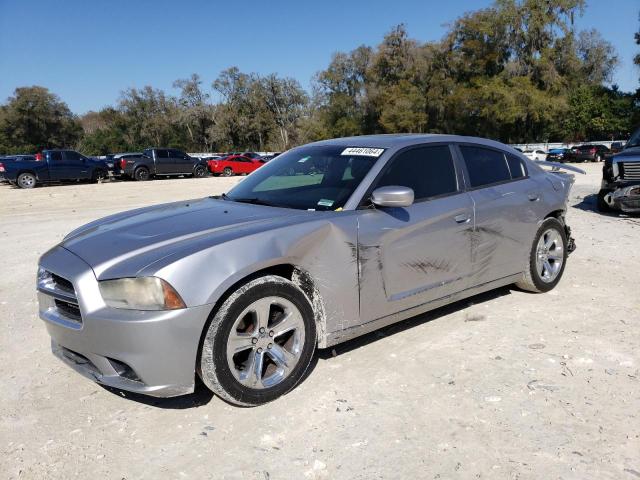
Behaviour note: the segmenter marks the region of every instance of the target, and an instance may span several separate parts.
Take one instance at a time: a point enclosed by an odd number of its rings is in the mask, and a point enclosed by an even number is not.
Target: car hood
[[[640,162],[640,147],[633,147],[624,150],[616,154],[613,158],[613,162]]]
[[[121,274],[134,275],[152,263],[176,253],[186,255],[207,247],[257,232],[302,221],[313,213],[322,215],[322,212],[312,212],[239,203],[209,198],[164,204],[116,214],[80,227],[66,236],[60,246],[75,254],[91,266],[99,279]]]

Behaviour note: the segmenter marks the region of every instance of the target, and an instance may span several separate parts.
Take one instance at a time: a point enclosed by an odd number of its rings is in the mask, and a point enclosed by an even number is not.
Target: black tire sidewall
[[[140,181],[145,181],[149,179],[149,173],[147,169],[143,167],[139,167],[136,171],[135,169],[134,176],[135,180]],[[143,172],[147,172],[147,174],[146,178],[139,178],[139,175]]]
[[[304,293],[295,287],[287,284],[266,282],[252,287],[235,300],[231,306],[227,309],[213,338],[209,334],[205,337],[205,341],[213,341],[212,352],[217,381],[227,394],[240,403],[247,405],[257,405],[269,402],[274,400],[290,391],[302,379],[313,356],[316,342],[316,329],[313,311]],[[242,385],[236,380],[231,371],[226,357],[228,336],[235,321],[245,308],[258,299],[270,296],[279,296],[292,302],[301,312],[305,327],[305,342],[298,362],[293,371],[281,383],[266,389],[251,389]]]
[[[600,190],[597,196],[597,207],[598,211],[605,213],[610,212],[612,211],[611,207],[607,204],[604,198],[608,192],[607,190]]]
[[[28,173],[22,173],[17,177],[16,182],[17,186],[18,186],[23,189],[30,189],[35,187],[37,182],[36,176],[34,174],[30,173],[26,172]],[[29,176],[33,178],[33,184],[29,186],[23,186],[21,181],[19,180],[24,176]]]
[[[536,288],[541,292],[547,292],[553,289],[558,284],[562,277],[567,263],[567,239],[565,229],[561,222],[554,218],[548,218],[543,221],[536,233],[530,254],[530,260],[531,278]],[[563,262],[560,271],[555,279],[551,282],[544,282],[539,275],[536,266],[536,259],[538,242],[543,233],[551,228],[556,229],[560,234],[563,241]]]
[[[223,170],[223,175],[226,176],[233,176],[233,170],[229,167],[225,167]]]
[[[206,169],[202,166],[200,165],[195,167],[194,172],[193,174],[194,178],[201,178],[205,176],[206,174]]]

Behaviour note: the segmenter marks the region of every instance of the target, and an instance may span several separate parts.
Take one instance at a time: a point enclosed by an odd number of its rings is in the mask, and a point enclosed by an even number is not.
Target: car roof
[[[399,148],[416,144],[441,142],[472,143],[483,145],[491,147],[517,151],[511,147],[502,143],[492,140],[484,138],[465,136],[442,134],[379,134],[377,135],[368,135],[349,137],[345,137],[321,141],[312,143],[311,145],[338,145],[355,147],[388,148]]]

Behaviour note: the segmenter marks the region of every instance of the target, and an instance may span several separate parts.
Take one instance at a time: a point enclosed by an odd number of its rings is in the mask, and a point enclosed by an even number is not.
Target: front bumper
[[[208,305],[168,311],[144,311],[115,309],[105,305],[99,292],[98,282],[91,268],[77,256],[62,247],[56,247],[41,257],[40,267],[69,282],[73,287],[62,291],[50,282],[39,279],[38,284],[39,313],[51,338],[52,352],[60,359],[84,376],[105,385],[129,391],[160,397],[170,397],[193,392],[198,348],[201,333],[212,307]],[[74,315],[74,308],[79,311],[79,315]]]
[[[604,198],[609,207],[628,213],[640,213],[640,184],[632,185],[622,186],[606,194]]]

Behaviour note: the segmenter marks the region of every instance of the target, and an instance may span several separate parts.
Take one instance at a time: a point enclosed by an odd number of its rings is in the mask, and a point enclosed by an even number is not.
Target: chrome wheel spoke
[[[274,362],[278,368],[282,370],[285,375],[289,373],[293,368],[297,362],[297,356],[278,345],[274,344],[270,350],[268,350],[268,354]]]
[[[250,355],[248,361],[248,369],[240,375],[240,382],[245,385],[254,388],[262,386],[262,373],[264,357],[264,353],[259,353],[254,350]]]
[[[564,259],[564,243],[562,238],[558,232],[554,229],[549,229],[541,235],[536,248],[536,269],[541,280],[547,283],[554,281],[560,272]]]
[[[303,323],[301,315],[297,310],[290,311],[286,312],[283,318],[277,323],[271,328],[274,332],[274,338],[296,329],[302,327]]]
[[[235,332],[232,332],[229,338],[228,343],[228,349],[234,354],[253,347],[252,339],[252,335],[247,334],[243,334]]]

